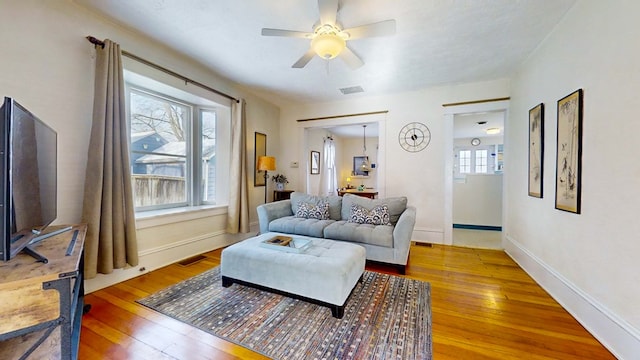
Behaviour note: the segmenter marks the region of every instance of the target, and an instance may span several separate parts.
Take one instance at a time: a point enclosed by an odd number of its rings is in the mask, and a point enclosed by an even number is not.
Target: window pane
[[[488,151],[486,150],[476,150],[475,153],[475,172],[478,173],[487,173],[488,167],[488,162],[487,164],[488,158]]]
[[[201,120],[202,138],[201,147],[202,161],[202,203],[214,203],[216,198],[216,115],[215,111],[207,110],[201,110],[200,114]]]
[[[187,199],[187,153],[188,131],[186,130],[189,111],[189,107],[146,93],[131,91],[130,96],[131,152],[132,176],[135,207],[158,206],[186,203]]]
[[[459,152],[459,163],[460,173],[470,173],[471,171],[471,151],[469,150],[463,150]]]

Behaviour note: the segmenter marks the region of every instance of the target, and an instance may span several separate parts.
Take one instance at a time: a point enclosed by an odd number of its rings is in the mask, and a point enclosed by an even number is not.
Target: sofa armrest
[[[258,217],[260,228],[260,233],[265,233],[269,231],[268,227],[270,222],[274,220],[282,217],[294,215],[291,208],[291,200],[283,200],[281,201],[273,202],[260,205],[257,208]]]
[[[408,206],[399,218],[394,228],[393,233],[394,248],[396,256],[396,259],[401,260],[406,264],[407,263],[409,251],[411,243],[411,239],[415,224],[416,216],[416,208],[412,206]]]

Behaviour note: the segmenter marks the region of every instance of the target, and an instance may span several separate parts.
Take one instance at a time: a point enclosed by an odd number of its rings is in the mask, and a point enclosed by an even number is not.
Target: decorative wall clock
[[[418,152],[424,150],[429,145],[431,138],[431,134],[429,128],[424,124],[417,122],[413,122],[404,126],[399,133],[399,143],[403,149],[409,152]]]

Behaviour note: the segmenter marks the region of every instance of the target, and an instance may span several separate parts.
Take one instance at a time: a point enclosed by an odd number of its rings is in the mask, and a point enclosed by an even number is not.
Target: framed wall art
[[[266,148],[267,138],[266,134],[255,132],[255,137],[254,160],[254,187],[266,186],[264,175],[264,171],[257,169],[258,162],[259,156],[266,156]]]
[[[542,198],[543,196],[543,168],[544,148],[544,104],[542,102],[529,110],[529,162],[528,195],[533,197]]]
[[[368,161],[368,156],[354,156],[353,159],[353,175],[360,176],[367,176],[369,175],[368,171],[364,171],[360,168],[362,164],[365,160]]]
[[[582,139],[583,101],[583,89],[579,89],[559,100],[557,106],[557,138],[556,179],[556,194],[555,205],[556,209],[579,214],[581,203],[581,173]]]
[[[319,174],[320,164],[320,152],[316,151],[311,151],[310,160],[310,165],[311,163],[310,170],[310,174],[315,175],[315,174]]]

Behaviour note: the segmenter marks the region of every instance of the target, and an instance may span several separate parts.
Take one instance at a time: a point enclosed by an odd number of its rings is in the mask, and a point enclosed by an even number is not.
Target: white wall
[[[638,220],[640,197],[640,163],[636,155],[640,125],[637,114],[640,103],[640,28],[637,15],[640,11],[640,1],[578,1],[554,31],[528,60],[512,81],[511,104],[506,137],[507,186],[506,191],[507,214],[505,228],[507,243],[505,247],[520,263],[593,333],[621,359],[638,359],[640,348],[640,224]],[[558,100],[579,88],[584,89],[584,120],[582,164],[582,214],[578,215],[554,209],[556,148],[556,109]],[[527,196],[528,110],[540,102],[545,103],[544,199],[539,199]]]
[[[386,196],[407,196],[410,204],[417,207],[417,217],[413,240],[442,243],[444,234],[444,174],[443,104],[450,103],[508,96],[509,81],[505,80],[494,81],[454,86],[439,87],[424,90],[381,97],[361,97],[348,101],[330,103],[293,105],[281,108],[281,138],[289,139],[282,146],[279,156],[285,161],[302,161],[300,150],[304,148],[303,132],[300,128],[308,125],[295,120],[311,118],[389,110],[386,114],[380,116],[380,121],[384,123],[379,136],[379,167],[376,171],[377,176],[387,185],[377,190]],[[431,142],[425,150],[417,153],[406,152],[399,146],[398,133],[403,126],[411,122],[420,122],[426,124],[432,133]],[[305,178],[300,171],[291,178],[301,189]]]
[[[95,51],[84,36],[91,35],[100,39],[108,38],[120,43],[123,49],[222,91],[247,100],[247,143],[249,166],[253,166],[253,131],[259,131],[268,134],[268,152],[279,153],[279,108],[242,91],[233,84],[200,65],[150,39],[118,26],[85,10],[69,1],[52,1],[24,0],[20,1],[3,1],[0,6],[0,41],[2,45],[0,87],[0,95],[13,97],[58,132],[58,223],[78,223],[81,217],[85,172],[92,113]],[[139,274],[142,267],[148,271],[186,257],[227,244],[237,238],[224,236],[226,207],[194,213],[160,217],[138,221],[140,265],[133,269],[119,270],[108,276],[102,275],[86,284],[89,291]],[[264,187],[253,188],[253,178],[250,174],[250,209],[263,201]],[[253,209],[251,219],[255,222],[257,217]]]
[[[489,226],[502,226],[502,174],[467,174],[460,178],[455,179],[453,185],[453,224]]]

